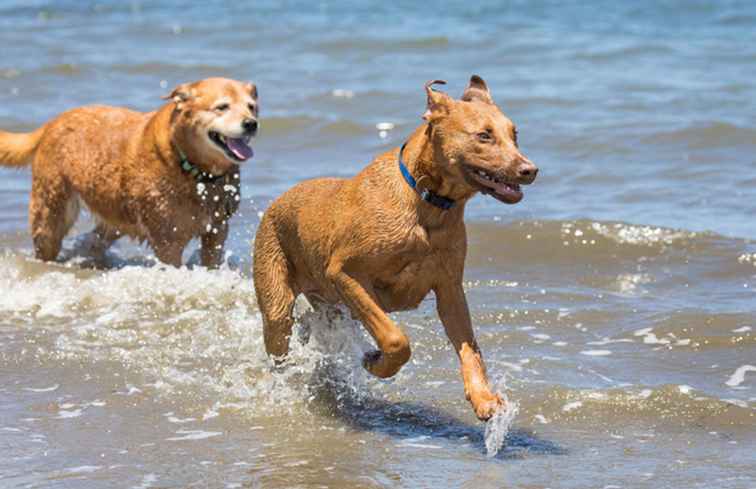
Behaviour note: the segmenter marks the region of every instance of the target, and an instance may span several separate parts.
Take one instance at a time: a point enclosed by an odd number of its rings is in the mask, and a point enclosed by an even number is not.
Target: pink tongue
[[[237,157],[241,160],[247,160],[253,156],[253,151],[251,147],[247,145],[245,141],[242,139],[227,138],[226,142],[227,146],[234,154]]]

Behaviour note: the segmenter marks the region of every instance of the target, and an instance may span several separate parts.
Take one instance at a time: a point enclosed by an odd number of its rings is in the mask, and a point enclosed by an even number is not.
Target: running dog
[[[181,266],[183,250],[192,238],[201,237],[201,264],[210,267],[218,266],[223,256],[223,246],[228,233],[228,220],[238,207],[240,198],[239,165],[253,156],[250,140],[257,133],[258,97],[255,84],[220,78],[210,78],[176,87],[166,98],[171,100],[155,112],[142,113],[118,107],[92,106],[77,108],[62,114],[31,133],[17,134],[0,131],[0,165],[14,167],[32,166],[32,187],[29,208],[30,227],[36,258],[47,261],[57,259],[63,239],[76,220],[82,203],[92,212],[97,223],[93,232],[92,252],[99,256],[122,235],[150,244],[160,262]]]
[[[467,247],[464,211],[467,201],[480,191],[510,205],[524,197],[520,185],[533,183],[539,169],[519,151],[515,125],[497,108],[483,79],[473,75],[460,101],[432,88],[439,80],[426,83],[427,109],[423,116],[426,122],[415,130],[403,146],[383,154],[352,179],[322,178],[302,182],[278,198],[264,214],[255,238],[253,269],[257,299],[263,318],[266,352],[280,362],[287,355],[293,323],[292,309],[296,297],[303,293],[316,308],[338,303],[345,304],[375,340],[378,349],[364,355],[363,367],[380,378],[393,377],[411,356],[408,336],[387,316],[389,312],[416,308],[431,290],[435,295],[438,314],[460,361],[465,394],[479,420],[488,420],[504,401],[491,390],[481,353],[474,336],[462,281]]]

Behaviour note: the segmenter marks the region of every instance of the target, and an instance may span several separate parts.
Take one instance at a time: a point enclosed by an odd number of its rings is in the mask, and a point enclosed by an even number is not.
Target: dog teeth
[[[480,177],[490,181],[492,179],[487,173],[482,170],[478,170],[478,172],[477,172]]]

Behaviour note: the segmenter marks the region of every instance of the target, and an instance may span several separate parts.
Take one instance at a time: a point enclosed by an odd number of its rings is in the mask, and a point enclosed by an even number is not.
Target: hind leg
[[[84,245],[91,256],[97,260],[103,260],[105,256],[105,252],[111,247],[113,243],[119,239],[122,235],[119,231],[110,226],[105,223],[100,221],[91,232],[86,234],[84,238]]]
[[[79,199],[60,178],[53,181],[41,181],[35,179],[33,180],[29,214],[31,233],[34,245],[35,255],[38,259],[45,261],[54,261],[60,252],[62,241],[77,219],[79,212]]]
[[[344,311],[335,305],[326,301],[319,296],[314,294],[307,293],[305,295],[314,312],[330,323],[336,321],[345,319]]]
[[[263,321],[263,328],[266,351],[268,355],[276,357],[277,361],[282,359],[288,352],[293,323],[293,307],[298,292],[294,289],[290,265],[286,257],[274,230],[270,222],[263,218],[255,239],[253,271],[256,295]]]
[[[94,240],[92,244],[92,252],[101,255],[105,253],[122,235],[119,231],[111,227],[104,223],[99,222],[93,231],[94,236]]]

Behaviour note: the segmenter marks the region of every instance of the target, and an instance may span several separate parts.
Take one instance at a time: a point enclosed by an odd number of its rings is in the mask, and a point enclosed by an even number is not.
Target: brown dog
[[[430,87],[439,81],[426,83],[427,109],[423,117],[427,121],[413,133],[402,148],[385,153],[352,179],[315,179],[298,184],[275,201],[265,213],[256,236],[254,251],[254,278],[257,297],[264,323],[264,337],[267,353],[280,359],[286,354],[293,324],[292,309],[297,294],[304,293],[312,305],[345,303],[376,341],[379,351],[369,352],[362,361],[366,369],[378,377],[392,377],[411,356],[407,335],[388,317],[387,312],[415,308],[432,289],[435,294],[439,316],[460,360],[465,393],[479,419],[488,419],[503,401],[491,391],[480,352],[473,331],[462,283],[466,248],[466,232],[463,220],[465,203],[479,191],[512,205],[523,198],[519,185],[532,183],[538,170],[518,149],[514,124],[494,104],[484,80],[474,75],[459,102]]]
[[[100,255],[123,234],[149,243],[161,261],[180,267],[183,249],[193,237],[201,237],[201,261],[204,266],[217,266],[222,258],[222,250],[228,231],[228,220],[239,206],[239,164],[253,156],[248,142],[257,132],[257,91],[255,85],[226,79],[212,78],[178,86],[168,97],[171,101],[155,112],[141,113],[122,108],[95,106],[78,108],[64,113],[28,135],[0,132],[0,165],[20,167],[31,164],[33,175],[29,218],[36,256],[43,260],[54,260],[60,251],[61,243],[78,216],[81,200],[97,218],[92,251]]]

